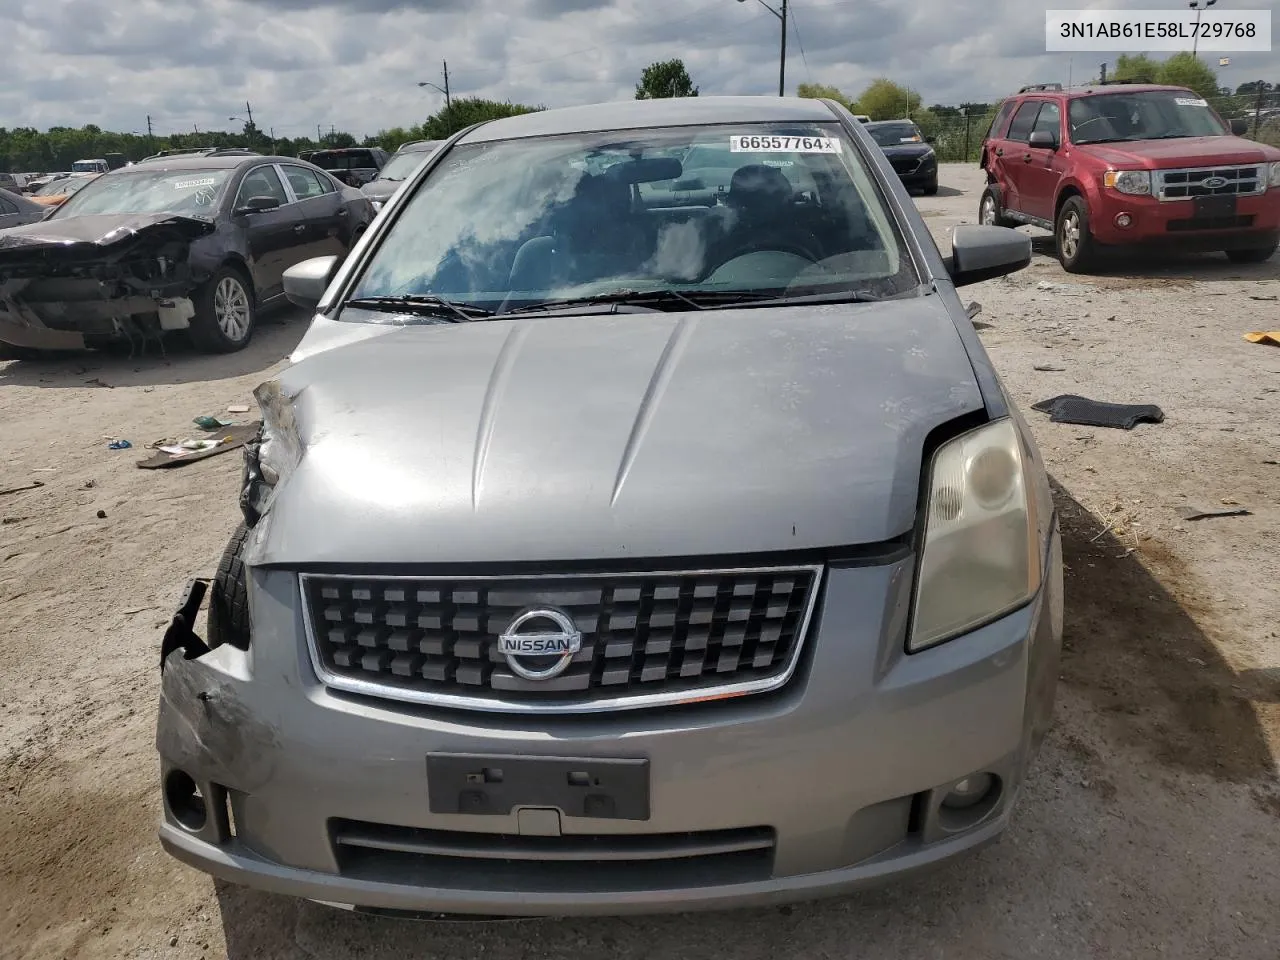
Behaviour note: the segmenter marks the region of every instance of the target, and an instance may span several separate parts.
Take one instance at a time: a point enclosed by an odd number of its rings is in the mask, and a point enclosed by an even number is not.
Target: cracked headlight
[[[935,453],[930,471],[924,541],[916,586],[908,652],[917,652],[961,634],[1029,602],[1038,589],[1042,574],[1033,503],[1025,478],[1025,454],[1014,422],[1006,418],[950,440]]]
[[[258,436],[244,446],[244,467],[239,505],[249,527],[253,527],[269,509],[279,484],[291,474],[301,460],[301,449],[291,399],[283,394],[278,381],[272,380],[260,385],[254,392],[262,414],[262,423]]]
[[[1106,187],[1114,189],[1121,193],[1129,195],[1151,195],[1151,176],[1149,171],[1124,171],[1108,170],[1104,176],[1104,183]]]

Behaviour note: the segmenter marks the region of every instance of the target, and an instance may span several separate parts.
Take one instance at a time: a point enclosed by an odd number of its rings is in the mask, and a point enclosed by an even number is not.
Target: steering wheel
[[[820,253],[796,239],[788,238],[779,240],[748,240],[734,246],[710,265],[697,280],[704,281],[726,264],[738,258],[752,253],[771,252],[790,254],[809,261],[815,265],[823,259]]]

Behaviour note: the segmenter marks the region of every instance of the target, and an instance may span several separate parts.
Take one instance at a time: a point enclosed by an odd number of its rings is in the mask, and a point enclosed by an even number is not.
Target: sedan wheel
[[[248,295],[239,280],[233,276],[224,276],[217,285],[214,296],[214,311],[220,329],[229,340],[242,341],[248,333],[251,325]]]

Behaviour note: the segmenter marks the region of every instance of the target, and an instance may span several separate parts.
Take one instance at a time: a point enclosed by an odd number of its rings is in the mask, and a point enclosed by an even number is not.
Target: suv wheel
[[[980,202],[979,217],[980,225],[1009,227],[1016,226],[1014,222],[1006,218],[1004,214],[998,186],[994,184],[989,184],[983,194]]]
[[[1280,247],[1280,243],[1274,242],[1268,246],[1255,248],[1234,249],[1225,251],[1227,256],[1232,263],[1243,264],[1256,264],[1265,262],[1271,258]]]
[[[1090,232],[1087,206],[1081,197],[1073,196],[1067,200],[1059,212],[1055,228],[1055,237],[1058,257],[1066,272],[1078,273],[1087,271],[1096,259],[1097,245]]]
[[[192,319],[189,330],[191,338],[199,348],[207,352],[230,353],[244,348],[252,336],[256,319],[256,310],[252,286],[240,270],[230,266],[223,266],[195,294],[195,315]]]

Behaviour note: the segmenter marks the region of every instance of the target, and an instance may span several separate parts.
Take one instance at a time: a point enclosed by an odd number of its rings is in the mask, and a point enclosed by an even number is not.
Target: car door
[[[293,164],[279,164],[280,168],[299,205],[300,214],[307,226],[305,247],[297,261],[313,257],[345,254],[349,248],[349,240],[351,232],[350,215],[337,184],[327,176],[309,168]]]
[[[254,285],[260,302],[271,299],[282,294],[282,274],[290,263],[286,262],[294,249],[304,241],[305,226],[299,218],[298,206],[287,192],[274,165],[262,164],[250,169],[244,176],[238,189],[233,209],[233,215],[245,233]],[[249,198],[266,196],[280,200],[279,207],[249,213],[243,212]]]
[[[1002,205],[1006,211],[1026,214],[1023,193],[1027,178],[1024,156],[1028,148],[1028,142],[1039,112],[1045,101],[1037,99],[1027,99],[1020,104],[1014,114],[1005,138],[997,143],[995,152],[998,169],[998,178],[1002,191]]]
[[[25,222],[21,215],[18,207],[16,203],[4,196],[0,194],[0,229],[3,229],[20,225]]]
[[[1021,160],[1022,170],[1019,186],[1020,209],[1030,216],[1045,220],[1053,220],[1054,203],[1059,183],[1065,171],[1065,162],[1061,155],[1061,150],[1035,147],[1028,143],[1023,147]],[[1033,134],[1042,132],[1051,134],[1059,148],[1063,143],[1061,106],[1055,101],[1046,101],[1041,106],[1032,130]]]

